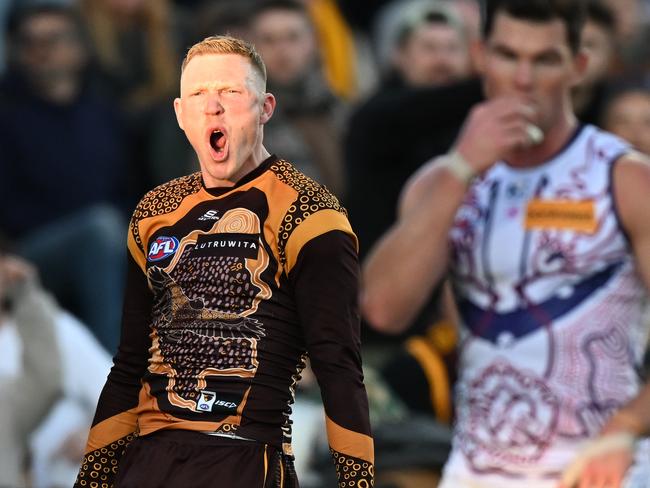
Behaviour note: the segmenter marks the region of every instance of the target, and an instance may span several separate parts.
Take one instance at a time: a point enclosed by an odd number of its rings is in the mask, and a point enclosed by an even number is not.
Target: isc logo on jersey
[[[151,245],[149,250],[147,259],[151,262],[162,260],[174,254],[177,250],[179,246],[179,241],[175,237],[159,236]]]

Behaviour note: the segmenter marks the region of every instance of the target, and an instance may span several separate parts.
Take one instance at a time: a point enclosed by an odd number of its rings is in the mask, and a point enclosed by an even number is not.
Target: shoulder
[[[631,150],[621,155],[617,159],[614,171],[616,184],[622,189],[635,191],[637,189],[650,189],[650,157],[640,152]],[[640,195],[646,199],[650,193],[646,193],[645,195]]]
[[[593,157],[606,163],[615,163],[622,155],[631,151],[631,145],[616,135],[592,125],[586,124],[573,142],[573,147],[583,150]]]
[[[321,210],[330,209],[347,215],[345,208],[341,205],[337,197],[333,194],[324,186],[297,170],[292,164],[285,160],[280,159],[271,165],[270,169],[278,181],[295,191],[296,195],[295,201],[287,211],[301,216],[304,218],[311,214]]]
[[[180,177],[158,186],[146,193],[137,205],[135,213],[139,218],[144,218],[151,216],[167,213],[174,210],[182,201],[186,197],[200,191],[202,185],[201,180],[200,171],[192,174]]]
[[[196,172],[191,174],[174,179],[166,183],[160,185],[146,193],[136,207],[131,219],[130,228],[137,243],[141,245],[139,234],[138,223],[144,219],[159,216],[172,212],[177,209],[185,198],[200,191],[202,186],[200,172]]]
[[[302,247],[313,238],[331,231],[339,230],[354,236],[348,220],[346,211],[337,198],[325,187],[297,170],[288,162],[284,160],[279,160],[271,165],[270,169],[278,180],[294,192],[294,197],[285,211],[278,230],[278,248],[281,262],[288,271],[292,268]]]

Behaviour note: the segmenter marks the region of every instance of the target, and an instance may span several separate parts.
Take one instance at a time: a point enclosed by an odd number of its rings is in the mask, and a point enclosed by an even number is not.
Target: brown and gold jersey
[[[180,429],[230,435],[272,444],[289,452],[291,439],[290,415],[296,383],[308,357],[319,382],[325,407],[328,436],[341,486],[370,486],[373,474],[373,449],[360,357],[359,317],[356,304],[358,285],[357,243],[342,206],[328,191],[293,168],[288,162],[271,157],[231,188],[205,189],[199,173],[176,179],[149,192],[138,205],[131,221],[128,243],[129,257],[121,343],[98,406],[78,484],[87,487],[92,480],[109,487],[122,451],[134,434],[143,435],[162,429]]]

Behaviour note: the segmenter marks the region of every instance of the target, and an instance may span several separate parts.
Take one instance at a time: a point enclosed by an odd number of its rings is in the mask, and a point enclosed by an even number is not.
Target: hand
[[[624,477],[634,458],[634,435],[624,432],[605,434],[589,442],[578,454],[574,460],[564,472],[558,488],[620,488]]]
[[[455,147],[467,162],[479,173],[487,169],[497,161],[507,156],[511,151],[528,147],[540,140],[532,140],[529,127],[533,124],[536,114],[536,109],[532,104],[519,98],[507,97],[501,97],[479,104],[473,108],[464,125]]]

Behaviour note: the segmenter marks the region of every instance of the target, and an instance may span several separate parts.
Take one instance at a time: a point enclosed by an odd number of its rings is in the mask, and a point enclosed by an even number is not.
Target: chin
[[[231,173],[227,168],[223,166],[225,164],[219,162],[211,161],[207,164],[200,163],[200,171],[203,177],[205,183],[207,187],[214,186],[210,184],[210,181],[217,181],[226,180]]]

